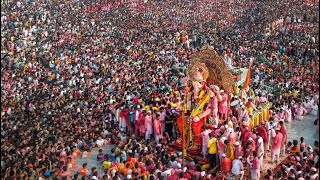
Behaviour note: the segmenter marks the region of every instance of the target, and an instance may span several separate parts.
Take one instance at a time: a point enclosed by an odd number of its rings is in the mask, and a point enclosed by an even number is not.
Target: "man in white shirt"
[[[99,148],[103,146],[104,142],[104,138],[103,140],[100,136],[99,139],[96,140],[96,143]]]
[[[240,176],[240,180],[242,180],[244,175],[244,169],[242,161],[242,156],[239,156],[238,159],[233,160],[232,164],[232,168],[231,173],[232,171],[233,176]]]
[[[164,177],[164,179],[168,179],[166,178],[171,175],[172,167],[171,169],[169,164],[167,164],[167,170],[163,171],[161,174],[162,177]]]
[[[264,145],[262,137],[259,135],[258,134],[257,146],[257,150],[258,156],[260,163],[260,168],[262,171],[263,167],[263,163],[264,149]]]
[[[140,113],[141,112],[140,105],[138,105],[136,111],[135,109],[134,118],[135,130],[135,134],[138,135],[139,130],[139,126],[138,122]]]

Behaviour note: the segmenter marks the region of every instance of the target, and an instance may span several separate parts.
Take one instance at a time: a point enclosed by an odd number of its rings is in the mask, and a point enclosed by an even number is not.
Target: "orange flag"
[[[242,88],[242,89],[246,89],[245,88],[249,87],[251,76],[251,65],[248,70],[245,82]]]

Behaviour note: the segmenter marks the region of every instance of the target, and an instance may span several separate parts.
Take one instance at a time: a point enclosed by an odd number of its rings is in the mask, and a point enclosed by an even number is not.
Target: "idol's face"
[[[199,82],[203,82],[204,79],[202,74],[198,71],[194,71],[193,74],[195,80]]]

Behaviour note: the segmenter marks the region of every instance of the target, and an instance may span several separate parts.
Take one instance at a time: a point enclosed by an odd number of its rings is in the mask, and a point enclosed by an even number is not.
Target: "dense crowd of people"
[[[314,144],[306,144],[302,136],[300,144],[297,140],[289,142],[285,122],[300,120],[307,114],[318,117],[319,91],[319,25],[318,4],[311,6],[300,1],[256,1],[242,0],[229,2],[224,0],[214,1],[207,0],[166,2],[162,1],[150,1],[135,8],[125,6],[109,7],[105,1],[83,1],[79,0],[65,1],[26,0],[28,1],[2,1],[1,22],[1,160],[1,173],[3,179],[164,179],[172,180],[181,179],[216,179],[222,176],[244,179],[317,179],[319,171],[319,145],[317,140]],[[191,159],[187,165],[182,163],[181,154],[169,146],[179,135],[175,126],[176,119],[182,114],[178,108],[183,88],[183,79],[192,54],[196,53],[205,45],[210,45],[221,55],[230,66],[248,68],[251,59],[252,80],[241,105],[230,113],[230,118],[209,130],[205,128],[202,134],[205,159],[199,158]],[[244,124],[253,116],[248,111],[249,106],[255,109],[262,103],[268,101],[273,103],[269,120],[252,129]],[[76,170],[76,156],[89,157],[93,148],[100,148],[111,144],[116,146],[111,152],[105,152],[101,149],[97,158],[104,170],[100,173],[96,167],[89,170],[87,164]],[[260,173],[263,168],[263,161],[267,151],[271,152],[273,162],[280,163],[279,156],[289,154],[290,160],[284,161],[278,169],[268,171],[264,178]],[[213,163],[205,157],[217,153],[218,159]],[[319,131],[319,123],[317,118],[315,125]]]

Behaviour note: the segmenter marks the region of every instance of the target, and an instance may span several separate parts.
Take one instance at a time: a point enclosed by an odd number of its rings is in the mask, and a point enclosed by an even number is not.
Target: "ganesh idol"
[[[221,92],[219,86],[215,85],[214,79],[218,79],[217,84],[221,83],[222,79],[219,75],[215,74],[216,68],[223,68],[217,70],[221,73],[225,73],[227,71],[221,71],[227,66],[224,64],[220,66],[217,60],[216,64],[211,64],[207,62],[212,62],[212,59],[204,60],[201,58],[196,58],[191,60],[191,64],[187,69],[187,77],[184,81],[184,96],[183,103],[181,103],[183,107],[180,107],[184,113],[184,119],[182,116],[177,119],[177,123],[180,135],[180,137],[175,141],[174,145],[178,148],[182,148],[182,140],[184,139],[188,139],[186,143],[188,148],[188,153],[195,155],[199,155],[201,152],[202,144],[202,140],[201,133],[205,124],[208,128],[213,125],[218,125],[219,120],[218,111],[219,113],[218,104],[223,101],[220,92]],[[214,51],[210,49],[208,49],[203,53],[208,56],[214,57]],[[232,88],[232,84],[228,87],[228,92],[231,92]],[[210,123],[209,118],[214,120]],[[181,137],[182,134],[185,135],[185,138]],[[232,79],[232,75],[228,76]],[[208,50],[212,51],[208,53]],[[211,78],[208,78],[210,74]]]

